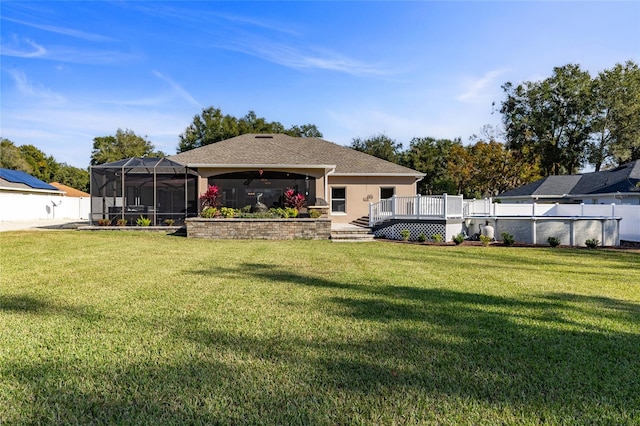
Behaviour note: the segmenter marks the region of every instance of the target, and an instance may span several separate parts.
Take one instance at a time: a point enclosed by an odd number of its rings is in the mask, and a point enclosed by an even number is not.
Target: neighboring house
[[[24,172],[15,170],[0,169],[0,221],[17,221],[59,219],[87,219],[89,212],[89,197],[87,193],[84,198],[70,198],[65,191],[60,189],[55,186],[42,181]]]
[[[329,215],[334,223],[347,223],[368,215],[370,204],[394,196],[416,196],[416,183],[424,177],[422,173],[328,141],[316,138],[299,138],[281,134],[246,134],[167,157],[173,161],[198,172],[197,193],[201,195],[207,190],[208,185],[218,185],[222,193],[222,205],[235,208],[253,205],[259,200],[268,207],[282,205],[284,192],[290,187],[306,196],[307,206],[328,205]]]
[[[60,190],[65,192],[67,197],[82,198],[89,198],[90,196],[91,195],[85,192],[68,186],[57,182],[51,182],[50,185],[55,187],[59,189]]]
[[[640,159],[608,170],[574,175],[549,176],[527,185],[507,191],[496,197],[502,202],[511,203],[529,203],[534,202],[543,203],[608,204],[640,205]]]

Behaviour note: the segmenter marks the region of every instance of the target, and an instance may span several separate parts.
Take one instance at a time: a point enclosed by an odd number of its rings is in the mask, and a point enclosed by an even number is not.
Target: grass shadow
[[[88,306],[77,306],[48,301],[38,298],[22,295],[2,295],[0,298],[0,312],[18,313],[40,315],[65,315],[78,318],[94,320],[98,320],[103,317],[99,312]]]

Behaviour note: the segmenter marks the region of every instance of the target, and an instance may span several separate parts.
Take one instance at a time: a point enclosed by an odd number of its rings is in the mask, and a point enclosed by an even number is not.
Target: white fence
[[[90,197],[82,198],[70,197],[48,193],[0,192],[0,221],[18,221],[64,219],[70,219],[85,220],[89,218],[90,206]]]
[[[634,205],[606,204],[549,204],[527,203],[521,204],[499,203],[492,203],[490,198],[483,200],[465,200],[464,212],[466,218],[473,217],[597,217],[620,217],[620,239],[630,241],[640,241],[640,206]]]
[[[463,217],[463,198],[461,195],[453,196],[444,194],[441,196],[396,196],[370,204],[369,213],[369,225],[372,226],[385,220],[396,219],[431,219],[435,218],[442,219]]]

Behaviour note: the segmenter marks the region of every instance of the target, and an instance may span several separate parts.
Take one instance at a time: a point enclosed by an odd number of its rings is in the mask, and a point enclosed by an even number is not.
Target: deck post
[[[443,213],[444,219],[446,219],[448,214],[447,207],[447,197],[448,197],[447,193],[443,193]]]
[[[396,196],[394,193],[391,198],[391,219],[395,219],[396,213]]]

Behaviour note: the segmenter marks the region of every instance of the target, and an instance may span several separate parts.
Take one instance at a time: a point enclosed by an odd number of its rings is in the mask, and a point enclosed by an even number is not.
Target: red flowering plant
[[[202,214],[203,213],[208,210],[213,210],[206,213],[211,213],[216,211],[216,207],[218,206],[219,202],[218,200],[220,196],[220,188],[215,185],[209,185],[207,190],[200,198],[202,205],[202,212],[201,215],[205,216],[207,215]]]
[[[300,193],[296,193],[295,189],[289,189],[285,190],[284,197],[285,206],[289,208],[293,208],[299,211],[301,209],[304,207],[306,201],[304,196]]]

